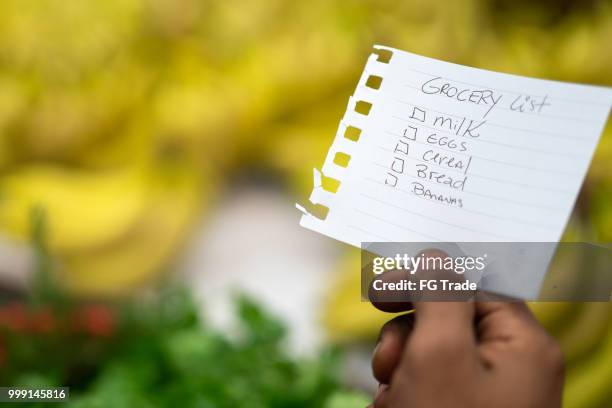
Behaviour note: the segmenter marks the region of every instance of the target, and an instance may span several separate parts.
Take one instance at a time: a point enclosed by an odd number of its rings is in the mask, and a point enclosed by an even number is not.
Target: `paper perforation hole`
[[[361,129],[357,128],[353,126],[347,126],[346,131],[345,129],[344,136],[345,138],[350,140],[356,142],[359,140],[361,133]]]
[[[351,157],[351,156],[345,153],[341,152],[337,152],[335,155],[333,162],[339,166],[344,168],[348,167]]]
[[[368,102],[362,101],[358,101],[355,106],[355,110],[356,112],[366,116],[369,114],[372,107],[372,104]]]
[[[385,49],[375,49],[374,52],[378,57],[377,56],[377,61],[379,62],[388,64],[390,61],[393,54],[393,52],[389,50]]]
[[[329,212],[329,208],[321,204],[316,204],[311,207],[311,214],[317,218],[321,220],[325,220],[326,219]]]
[[[367,80],[366,82],[366,86],[370,88],[378,90],[380,87],[382,83],[383,78],[379,76],[375,75],[370,75]]]
[[[340,185],[340,181],[329,177],[323,176],[322,177],[322,183],[321,185],[324,190],[329,192],[331,193],[335,193],[337,192]]]

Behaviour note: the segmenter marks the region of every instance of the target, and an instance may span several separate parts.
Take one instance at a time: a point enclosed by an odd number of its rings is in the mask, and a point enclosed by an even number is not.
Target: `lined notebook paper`
[[[304,213],[300,222],[302,226],[356,246],[364,242],[386,241],[411,242],[557,242],[562,234],[610,110],[612,91],[608,88],[550,81],[493,72],[449,63],[382,46],[375,46],[348,106],[321,170],[314,170],[314,186],[307,209],[299,206]]]

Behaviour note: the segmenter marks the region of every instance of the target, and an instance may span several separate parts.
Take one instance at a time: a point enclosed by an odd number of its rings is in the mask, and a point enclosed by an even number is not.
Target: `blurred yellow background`
[[[218,198],[246,172],[268,173],[288,195],[287,207],[309,196],[313,167],[321,164],[347,102],[373,44],[378,43],[461,64],[522,75],[612,86],[612,1],[463,0],[459,1],[407,0],[212,1],[198,0],[110,0],[104,1],[4,0],[0,8],[0,232],[11,240],[22,241],[29,239],[32,207],[45,207],[49,226],[48,242],[65,288],[82,296],[113,296],[129,294],[156,279],[175,260],[204,212],[219,205]],[[570,359],[567,407],[603,407],[612,395],[612,323],[609,304],[551,304],[534,306],[544,324],[559,337]],[[607,125],[564,239],[608,242],[612,238],[612,126]],[[348,249],[344,260],[339,261],[338,286],[345,289],[331,298],[322,320],[336,342],[372,338],[385,317],[359,301],[358,253]]]

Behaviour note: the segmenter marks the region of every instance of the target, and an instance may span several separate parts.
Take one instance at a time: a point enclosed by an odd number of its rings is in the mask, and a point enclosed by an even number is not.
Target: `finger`
[[[477,360],[476,336],[474,324],[475,314],[474,302],[470,300],[456,301],[457,298],[462,299],[464,295],[441,291],[432,291],[435,293],[421,293],[419,301],[413,301],[415,312],[415,326],[409,339],[399,367],[408,375],[421,367],[439,367],[439,372],[443,374],[453,370],[463,370],[468,371],[467,363],[472,367],[476,366]],[[423,279],[433,280],[439,283],[441,278],[452,281],[460,279],[456,273],[424,268],[416,273]],[[429,250],[424,253],[425,258],[440,258],[444,259],[448,256],[444,252],[436,250]],[[432,299],[452,299],[455,301],[428,301]]]
[[[381,330],[380,339],[373,354],[372,363],[372,368],[373,374],[379,383],[384,384],[390,384],[392,375],[400,361],[403,350],[414,324],[414,314],[410,313],[396,317],[385,324]]]
[[[416,265],[417,270],[398,269],[389,271],[374,277],[370,283],[368,290],[368,296],[373,305],[380,310],[388,312],[401,312],[413,309],[412,301],[416,299],[426,300],[463,300],[474,296],[474,291],[449,290],[441,287],[433,289],[429,286],[423,287],[421,281],[445,280],[446,282],[459,283],[465,282],[463,276],[451,270],[443,270],[444,261],[450,257],[441,250],[431,249],[423,252],[412,258],[422,262]],[[441,268],[436,271],[436,267]],[[428,269],[431,265],[432,269]]]
[[[410,296],[409,300],[416,301],[459,301],[470,300],[474,298],[477,291],[470,289],[475,283],[467,281],[462,273],[456,272],[453,266],[456,261],[456,257],[452,257],[440,250],[434,249],[430,249],[422,252],[415,258],[420,261],[415,271],[410,276],[414,289],[409,292]]]
[[[407,341],[399,363],[395,368],[394,377],[399,376],[407,378],[415,378],[429,376],[436,376],[436,381],[441,384],[463,376],[472,376],[481,366],[481,359],[477,345],[474,323],[474,302],[470,301],[462,302],[415,302],[415,326]]]
[[[505,364],[516,362],[517,355],[533,363],[537,367],[545,367],[549,369],[548,374],[555,373],[561,378],[563,377],[564,358],[560,348],[557,343],[544,329],[537,321],[531,311],[524,302],[514,301],[492,301],[488,302],[477,302],[476,309],[477,318],[478,346],[479,355],[484,367],[491,368],[505,360]]]
[[[483,300],[483,296],[479,296],[480,300],[475,303],[476,310],[475,310],[477,325],[477,334],[479,342],[499,341],[499,340],[508,341],[519,336],[542,331],[541,327],[530,310],[524,302],[515,300],[511,301]]]
[[[470,301],[454,302],[434,302],[427,301],[423,302],[414,302],[416,319],[415,326],[411,340],[412,342],[422,344],[428,344],[428,347],[443,349],[449,348],[460,349],[465,351],[476,346],[476,335],[474,327],[474,302]]]
[[[384,289],[386,290],[379,290],[376,288],[384,287],[388,287],[388,284],[398,283],[409,278],[408,272],[404,270],[392,270],[375,277],[372,281],[369,288],[368,296],[372,304],[377,308],[382,311],[393,313],[408,311],[413,309],[412,305],[406,292]]]
[[[472,293],[452,290],[438,285],[435,289],[419,292],[419,301],[413,301],[416,317],[415,336],[419,335],[430,336],[435,333],[437,337],[444,337],[448,336],[455,341],[473,342],[474,336],[474,321],[475,311],[474,302],[466,300],[471,297]],[[441,263],[432,262],[424,264],[417,272],[418,278],[432,281],[437,285],[441,284],[443,280],[447,282],[459,283],[463,281],[462,277],[452,271],[437,269]],[[442,251],[436,250],[428,250],[423,253],[424,259],[445,259],[449,256]],[[430,299],[439,300],[453,300],[451,301],[429,301]]]

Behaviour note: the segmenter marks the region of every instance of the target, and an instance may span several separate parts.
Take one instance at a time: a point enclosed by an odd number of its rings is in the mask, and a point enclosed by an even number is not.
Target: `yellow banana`
[[[578,307],[578,303],[568,302],[530,302],[529,306],[539,322],[552,334],[556,333],[557,330],[571,318],[570,316],[575,313]]]
[[[26,110],[26,98],[22,85],[19,81],[0,75],[0,172],[12,159],[12,148],[11,139],[9,136],[9,129],[13,124]]]
[[[27,239],[30,233],[31,209],[38,205],[45,209],[49,231],[48,244],[53,252],[72,252],[102,245],[123,236],[137,220],[144,209],[146,199],[141,172],[134,168],[93,172],[77,171],[63,167],[42,164],[19,168],[0,177],[0,229],[9,235],[19,239]]]
[[[555,73],[555,77],[565,80],[591,83],[596,84],[610,85],[612,79],[609,74],[612,61],[612,54],[609,50],[609,39],[612,33],[612,7],[603,1],[595,11],[580,18],[572,18],[557,28],[555,33],[549,37],[556,39],[557,48],[548,60],[553,64],[551,71]]]
[[[55,0],[25,1],[6,0],[0,15],[0,47],[3,51],[3,57],[11,64],[4,64],[0,75],[0,133],[3,129],[3,96],[16,87],[6,87],[6,81],[18,84],[18,98],[13,97],[8,106],[11,111],[11,137],[14,148],[13,154],[19,158],[64,160],[73,158],[78,149],[98,141],[115,132],[124,123],[132,108],[143,97],[143,89],[149,85],[150,67],[134,59],[133,41],[138,39],[137,31],[141,26],[136,19],[141,18],[144,5],[142,0],[108,1],[103,4],[85,3],[77,5]],[[55,24],[39,24],[46,19]]]
[[[585,360],[568,369],[564,394],[564,407],[569,408],[584,408],[609,407],[610,398],[612,395],[612,390],[610,387],[610,378],[612,378],[612,325],[609,325],[607,331],[603,340],[597,349]]]
[[[60,260],[60,276],[65,288],[80,295],[99,296],[112,296],[124,294],[143,284],[163,268],[177,251],[186,238],[195,218],[200,214],[202,198],[209,198],[208,191],[202,191],[201,179],[198,174],[190,170],[175,175],[169,180],[164,176],[153,176],[148,186],[147,207],[136,222],[124,236],[108,245],[98,248],[64,256]]]
[[[10,155],[9,150],[6,144],[6,138],[2,138],[2,136],[0,136],[0,173],[4,171],[5,167],[9,164],[10,160]]]
[[[605,128],[594,155],[591,167],[589,170],[589,177],[595,180],[605,180],[609,178],[610,170],[610,164],[612,161],[612,122],[609,122]]]
[[[612,303],[608,302],[586,302],[581,304],[577,314],[572,319],[568,319],[567,324],[561,327],[556,336],[561,346],[567,361],[571,363],[573,361],[596,349],[599,343],[604,339],[608,328],[612,323]]]

